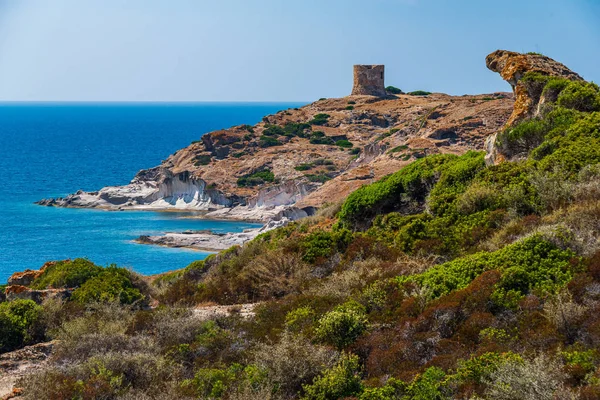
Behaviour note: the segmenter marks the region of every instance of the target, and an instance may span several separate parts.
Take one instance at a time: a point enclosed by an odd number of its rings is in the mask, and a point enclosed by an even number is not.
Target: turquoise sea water
[[[189,219],[187,213],[131,211],[114,212],[94,210],[50,208],[34,205],[34,201],[44,198],[62,196],[80,189],[97,190],[104,186],[127,184],[138,170],[156,166],[169,155],[210,131],[244,123],[254,124],[264,116],[300,104],[264,103],[178,103],[174,104],[0,104],[0,283],[4,283],[13,272],[41,266],[45,261],[79,257],[86,257],[102,266],[112,263],[132,268],[140,273],[151,274],[184,267],[192,261],[204,258],[208,253],[182,249],[173,249],[136,244],[131,241],[143,234],[154,234],[167,231],[210,229],[216,232],[235,232],[258,225],[253,224]]]

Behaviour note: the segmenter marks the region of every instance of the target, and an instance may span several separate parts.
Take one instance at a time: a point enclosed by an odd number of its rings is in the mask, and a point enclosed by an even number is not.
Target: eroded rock
[[[536,116],[541,97],[541,90],[533,85],[526,85],[522,80],[526,73],[533,72],[543,75],[561,77],[567,79],[580,81],[584,79],[564,65],[546,56],[538,54],[525,54],[503,50],[498,50],[486,56],[486,62],[487,68],[500,74],[502,78],[510,84],[515,95],[515,103],[513,112],[506,123],[506,126],[511,126],[524,119]]]

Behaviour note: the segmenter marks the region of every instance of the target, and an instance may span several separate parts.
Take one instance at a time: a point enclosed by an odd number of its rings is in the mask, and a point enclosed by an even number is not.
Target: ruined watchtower
[[[384,82],[384,65],[354,65],[354,84],[352,92],[352,95],[365,95],[378,96],[382,97],[386,95],[386,92]]]

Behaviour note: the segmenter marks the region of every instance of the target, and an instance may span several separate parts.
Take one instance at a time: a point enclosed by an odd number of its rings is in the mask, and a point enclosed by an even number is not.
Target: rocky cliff
[[[129,185],[103,188],[97,192],[78,192],[63,198],[42,200],[38,204],[65,207],[92,207],[110,209],[183,209],[206,211],[208,217],[241,219],[262,221],[281,218],[293,219],[307,215],[323,204],[340,200],[359,187],[399,169],[418,158],[435,153],[463,153],[470,149],[482,150],[485,138],[501,129],[513,110],[513,95],[506,93],[495,94],[457,97],[441,94],[422,96],[400,95],[390,98],[355,96],[336,99],[324,99],[297,109],[289,109],[264,117],[261,122],[253,126],[244,125],[205,134],[197,141],[173,154],[159,166],[139,172]]]

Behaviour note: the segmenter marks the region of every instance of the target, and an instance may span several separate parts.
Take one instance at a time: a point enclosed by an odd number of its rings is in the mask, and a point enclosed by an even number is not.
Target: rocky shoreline
[[[239,246],[255,238],[261,234],[284,225],[290,221],[286,219],[281,219],[277,221],[271,221],[260,228],[246,229],[242,232],[221,234],[206,230],[195,231],[191,230],[180,232],[169,232],[159,235],[143,235],[134,240],[135,243],[150,245],[155,245],[176,248],[185,248],[203,251],[214,252],[225,250],[233,246]]]

